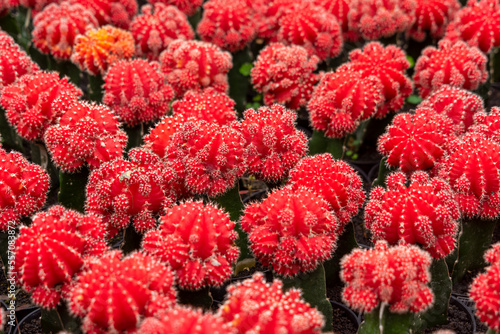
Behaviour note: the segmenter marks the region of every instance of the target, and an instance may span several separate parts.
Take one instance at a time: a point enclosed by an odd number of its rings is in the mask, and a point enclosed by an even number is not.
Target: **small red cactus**
[[[485,255],[485,259],[492,265],[487,268],[485,273],[479,274],[474,280],[470,288],[470,297],[475,303],[475,313],[481,321],[487,324],[489,328],[496,332],[500,331],[500,243],[497,243],[492,246],[492,249],[488,250]]]
[[[186,92],[181,100],[178,100],[172,103],[172,110],[175,115],[187,119],[192,117],[198,120],[204,120],[208,122],[217,124],[221,126],[225,125],[229,125],[234,121],[236,121],[237,116],[234,108],[235,102],[228,96],[226,94],[217,92],[214,88],[210,87],[201,92],[193,90]]]
[[[293,0],[273,0],[269,1],[263,0],[256,0],[252,1],[247,1],[248,5],[254,9],[254,16],[257,23],[257,37],[267,40],[271,40],[275,39],[280,27],[279,21],[284,14],[289,11],[300,2]]]
[[[482,111],[474,115],[474,126],[470,128],[470,132],[479,132],[485,135],[489,139],[500,143],[500,107],[492,107],[489,113],[486,113],[486,111]]]
[[[85,216],[75,211],[67,210],[61,206],[53,206],[46,212],[41,212],[35,215],[31,227],[22,226],[18,237],[15,242],[15,266],[16,278],[25,291],[32,292],[32,298],[35,303],[49,309],[56,307],[60,300],[61,293],[68,289],[74,275],[78,273],[83,267],[85,258],[91,256],[101,256],[107,247],[104,240],[105,232],[101,219],[97,216],[91,214]]]
[[[33,74],[39,71],[39,66],[35,63],[27,56],[7,33],[0,31],[0,95],[5,87],[17,81],[17,79],[26,74]]]
[[[171,207],[161,219],[159,230],[149,232],[145,235],[143,245],[144,251],[158,258],[161,262],[169,265],[175,271],[178,286],[183,289],[196,290],[208,286],[221,286],[233,273],[232,267],[238,258],[240,250],[233,244],[238,234],[234,231],[235,223],[230,220],[228,214],[210,204],[205,205],[201,202],[190,201]]]
[[[488,76],[486,69],[487,58],[479,49],[467,46],[464,42],[460,42],[453,43],[448,40],[441,40],[438,44],[438,49],[431,46],[424,49],[415,66],[414,82],[418,90],[421,97],[425,98],[435,90],[446,84],[451,86],[470,90],[474,90],[487,80]]]
[[[164,158],[166,153],[166,149],[170,143],[170,137],[176,132],[181,129],[186,119],[178,115],[164,117],[153,129],[152,129],[150,133],[144,137],[145,144],[148,149],[150,149],[161,158]]]
[[[258,178],[270,182],[276,182],[286,177],[290,169],[294,167],[301,158],[306,155],[308,146],[305,134],[295,128],[295,123],[297,116],[293,111],[285,109],[283,106],[276,104],[271,107],[260,107],[257,111],[250,109],[245,111],[241,129],[243,135],[246,140],[246,145],[248,169],[247,173],[254,175]]]
[[[232,66],[232,58],[230,53],[224,52],[216,46],[208,43],[197,41],[186,41],[178,40],[171,43],[168,48],[160,55],[161,69],[165,76],[167,81],[174,89],[177,96],[182,96],[187,90],[202,90],[206,88],[211,87],[220,92],[227,93],[228,89],[227,74]]]
[[[366,227],[371,230],[375,241],[384,240],[392,245],[403,242],[407,244],[419,244],[435,258],[442,258],[451,253],[455,246],[458,224],[457,220],[460,216],[458,203],[454,199],[454,194],[450,186],[442,178],[431,178],[424,172],[418,171],[412,174],[409,186],[405,186],[406,176],[401,172],[392,174],[387,177],[387,191],[380,187],[376,187],[371,191],[369,201],[365,209],[365,219]]]
[[[293,190],[302,187],[306,187],[314,191],[326,200],[329,206],[329,210],[333,211],[338,219],[340,226],[339,234],[344,226],[356,215],[363,204],[365,199],[362,180],[353,169],[346,162],[339,160],[334,160],[330,154],[323,154],[319,155],[304,157],[290,172],[289,183]]]
[[[256,34],[256,25],[253,16],[253,11],[251,7],[247,6],[246,0],[234,0],[230,1],[222,0],[209,0],[203,4],[203,16],[197,27],[197,32],[203,41],[212,43],[224,50],[235,52],[241,50],[255,38]]]
[[[49,177],[39,165],[29,163],[20,153],[14,152],[7,153],[0,147],[0,231],[5,231],[13,227],[19,223],[21,217],[27,217],[41,209],[45,202],[47,193],[49,186]]]
[[[260,53],[251,71],[252,83],[256,91],[263,93],[264,97],[264,104],[269,105],[276,103],[285,104],[286,107],[295,110],[307,104],[313,92],[314,86],[320,79],[320,75],[312,73],[316,70],[319,59],[317,56],[309,56],[306,49],[298,45],[286,46],[280,43],[272,43],[264,48]]]
[[[137,14],[138,8],[137,2],[133,0],[69,0],[73,3],[78,3],[91,10],[98,21],[100,26],[103,26],[109,24],[122,29],[128,29],[130,25],[132,18]]]
[[[176,334],[234,334],[229,325],[223,321],[223,319],[210,313],[203,313],[203,311],[199,309],[196,310],[179,306],[177,306],[163,312],[159,315],[155,317],[147,318],[142,322],[137,332],[143,334],[159,334],[163,333]]]
[[[18,3],[22,6],[27,8],[31,8],[33,11],[33,15],[34,15],[45,8],[48,5],[52,3],[56,3],[60,1],[58,0],[19,0]]]
[[[175,304],[176,298],[173,286],[174,277],[170,269],[150,256],[139,253],[134,253],[123,258],[119,251],[111,251],[99,258],[94,259],[83,272],[79,274],[69,293],[70,309],[76,316],[83,318],[83,331],[89,333],[124,333],[136,329],[142,316],[149,317],[159,314],[162,310],[170,308]]]
[[[4,88],[0,101],[2,105],[6,110],[6,116],[9,121],[16,129],[20,136],[30,141],[42,140],[47,128],[57,122],[59,117],[82,95],[81,91],[70,83],[67,78],[60,79],[56,72],[37,72],[39,73],[23,75],[16,83]]]
[[[461,135],[467,132],[469,128],[473,123],[473,118],[475,114],[484,112],[484,103],[481,97],[466,90],[446,85],[436,90],[423,101],[419,105],[419,107],[428,107],[434,109],[437,113],[446,115],[448,117],[453,121],[456,135]]]
[[[222,126],[204,121],[192,121],[184,123],[181,129],[170,137],[170,143],[165,156],[168,166],[173,168],[179,178],[184,181],[185,186],[192,194],[206,194],[210,196],[217,196],[222,194],[233,187],[235,183],[246,171],[246,159],[244,151],[245,140],[240,132],[228,126]]]
[[[133,218],[135,229],[141,233],[157,226],[154,216],[163,213],[163,210],[171,204],[171,199],[165,196],[164,190],[165,180],[162,172],[163,164],[157,155],[145,149],[135,148],[129,152],[130,161],[118,159],[103,164],[90,174],[87,186],[87,212],[104,216],[104,221],[107,225],[110,238],[116,231],[127,227],[131,218]]]
[[[82,166],[86,165],[91,169],[98,168],[102,163],[123,157],[123,150],[127,142],[127,136],[124,132],[120,130],[118,121],[111,110],[105,106],[101,106],[84,102],[75,102],[63,115],[60,119],[57,125],[51,126],[45,133],[45,141],[47,148],[51,154],[55,164],[65,172],[73,172],[77,170]]]
[[[142,14],[135,17],[131,24],[130,29],[136,43],[136,55],[146,57],[150,60],[157,60],[161,52],[166,49],[171,42],[176,39],[189,40],[194,39],[194,33],[187,19],[186,15],[174,6],[168,6],[159,2],[153,5],[145,5],[141,7]]]
[[[469,0],[466,6],[459,10],[454,21],[448,27],[446,37],[454,41],[459,40],[465,41],[468,45],[476,47],[486,54],[491,52],[493,48],[500,46],[500,3],[496,0]]]
[[[85,35],[78,35],[75,41],[71,61],[77,65],[82,71],[86,71],[92,75],[105,75],[109,66],[122,59],[129,59],[133,56],[135,51],[133,35],[127,31],[107,25],[98,29],[94,29],[87,31]]]
[[[99,26],[98,22],[93,13],[78,3],[72,4],[66,1],[59,4],[53,3],[44,8],[41,12],[36,15],[33,22],[34,28],[32,33],[34,45],[43,53],[52,54],[56,59],[67,60],[71,56],[76,36],[80,34],[84,34],[87,30],[95,28]]]
[[[352,0],[350,3],[350,9],[348,15],[350,29],[358,32],[362,38],[369,40],[374,40],[394,35],[394,34],[403,32],[407,30],[412,26],[414,19],[416,4],[416,0]]]
[[[361,121],[365,120],[371,117],[376,113],[378,108],[384,100],[383,87],[379,79],[374,76],[364,77],[359,72],[351,71],[345,71],[337,73],[331,72],[324,75],[316,89],[308,105],[312,127],[317,130],[324,132],[325,136],[333,138],[340,138],[354,131]]]
[[[103,102],[109,106],[118,116],[122,122],[131,127],[141,123],[155,121],[165,116],[169,108],[169,103],[173,98],[174,93],[172,87],[164,82],[163,77],[159,72],[157,66],[141,59],[125,60],[117,62],[110,67],[105,77]]]
[[[336,57],[342,51],[343,41],[341,29],[335,16],[327,12],[321,7],[313,5],[307,2],[301,2],[290,10],[285,12],[278,22],[280,27],[277,37],[277,41],[287,45],[299,45],[304,47],[307,51],[309,55],[316,55],[322,60]]]
[[[324,319],[322,314],[302,299],[300,290],[292,288],[283,294],[283,283],[278,279],[274,279],[273,284],[265,283],[263,273],[257,273],[251,278],[229,286],[227,299],[219,309],[217,314],[225,320],[231,328],[235,328],[237,333],[255,333],[260,334],[273,333],[308,334],[319,333],[324,324]]]
[[[415,16],[416,18],[408,33],[414,39],[421,42],[425,40],[428,35],[436,39],[440,39],[444,34],[448,25],[453,19],[456,13],[461,7],[460,2],[456,0],[420,0],[416,2]]]
[[[355,41],[359,39],[358,34],[350,29],[349,24],[348,15],[351,4],[351,0],[313,0],[313,3],[324,8],[328,12],[335,16],[340,26],[345,40]]]
[[[204,0],[149,0],[148,2],[152,4],[160,3],[160,2],[165,4],[167,5],[171,5],[175,6],[181,11],[188,16],[193,16],[202,4]]]
[[[493,219],[500,215],[500,167],[498,164],[500,157],[500,145],[491,139],[487,138],[480,133],[470,133],[465,136],[455,145],[453,145],[452,150],[444,160],[438,174],[449,182],[455,194],[455,198],[459,204],[463,217],[472,217],[476,216]]]
[[[401,113],[396,115],[391,124],[386,131],[378,140],[378,149],[381,154],[387,157],[387,164],[392,167],[399,167],[404,172],[408,174],[414,171],[432,169],[442,158],[445,154],[450,143],[455,139],[452,120],[445,115],[437,114],[433,109],[429,108],[419,107],[413,114],[407,113]]]
[[[378,241],[373,249],[364,250],[354,249],[352,253],[343,258],[341,264],[342,268],[341,277],[346,285],[342,294],[344,301],[352,308],[361,312],[370,312],[381,303],[389,304],[389,310],[394,313],[421,312],[428,308],[433,303],[434,297],[432,290],[428,285],[431,281],[430,272],[431,258],[427,252],[421,250],[417,247],[409,245],[402,245],[391,247],[384,241]]]
[[[288,187],[272,192],[262,203],[252,203],[246,207],[241,223],[242,228],[249,234],[250,248],[255,256],[263,265],[272,267],[275,272],[286,277],[292,277],[301,272],[313,271],[319,264],[331,257],[336,246],[337,232],[339,228],[336,216],[329,210],[329,205],[323,198],[307,188],[299,188],[295,191]]]

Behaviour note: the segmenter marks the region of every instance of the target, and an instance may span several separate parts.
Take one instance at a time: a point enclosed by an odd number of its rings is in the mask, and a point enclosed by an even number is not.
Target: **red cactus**
[[[431,169],[440,161],[447,151],[449,145],[455,138],[452,121],[445,115],[438,114],[431,108],[418,107],[414,114],[406,113],[397,114],[392,123],[387,129],[385,134],[380,137],[378,141],[378,149],[382,155],[387,156],[387,164],[392,167],[399,167],[404,172],[408,174],[414,171]]]
[[[152,129],[150,133],[144,137],[145,145],[161,158],[164,158],[166,153],[166,149],[170,143],[170,137],[176,132],[181,129],[186,119],[178,115],[164,117],[153,129]]]
[[[430,272],[431,258],[427,252],[421,250],[417,247],[409,245],[402,245],[391,247],[384,241],[378,241],[373,249],[364,250],[354,249],[352,253],[343,258],[341,264],[342,268],[341,277],[346,285],[342,293],[344,301],[352,308],[361,312],[370,312],[381,303],[389,304],[391,312],[400,313],[415,312],[421,312],[431,306],[434,298],[432,290],[428,285],[431,281]]]
[[[20,5],[27,8],[31,8],[33,11],[33,15],[34,15],[45,8],[48,5],[52,3],[56,3],[60,1],[58,0],[19,0],[18,3]]]
[[[238,234],[234,231],[235,223],[230,220],[227,213],[210,204],[205,205],[201,202],[190,201],[175,206],[167,210],[166,214],[161,219],[159,230],[149,232],[145,235],[143,245],[144,251],[156,257],[163,263],[167,264],[175,271],[178,287],[189,290],[197,290],[206,286],[220,286],[232,275],[232,267],[238,258],[240,250],[233,244]]]
[[[230,125],[237,117],[235,109],[234,110],[235,102],[230,97],[223,93],[220,93],[210,87],[201,92],[195,91],[188,91],[184,94],[183,98],[172,103],[172,110],[175,115],[186,119],[193,117],[198,120],[204,120],[208,122],[217,124],[221,126],[226,125]]]
[[[101,26],[109,24],[122,29],[128,29],[132,19],[137,13],[138,9],[137,2],[133,0],[69,0],[73,3],[78,3],[91,10]]]
[[[416,2],[415,16],[416,18],[408,33],[414,39],[421,42],[425,40],[426,36],[428,35],[436,39],[440,39],[444,34],[448,25],[453,19],[461,6],[459,1],[455,0],[421,0]]]
[[[156,223],[154,216],[163,213],[163,210],[171,204],[171,199],[164,194],[164,186],[167,181],[162,172],[163,164],[157,155],[145,149],[135,148],[129,152],[130,161],[118,159],[103,164],[90,174],[87,186],[87,212],[104,216],[104,221],[108,226],[109,238],[119,229],[127,227],[131,218],[133,218],[135,229],[141,233],[155,227]]]
[[[83,330],[88,333],[115,333],[120,332],[124,333],[136,329],[142,316],[148,317],[158,315],[162,310],[172,307],[175,303],[175,291],[172,286],[174,278],[171,270],[150,256],[139,253],[134,253],[123,258],[119,251],[112,251],[91,262],[86,270],[79,274],[69,294],[70,310],[77,316],[83,318]]]
[[[405,186],[406,178],[402,172],[392,174],[387,177],[387,191],[380,187],[376,187],[371,191],[369,201],[365,209],[365,219],[366,227],[371,230],[375,241],[384,240],[392,245],[403,242],[407,244],[419,244],[435,258],[443,258],[454,250],[458,225],[457,220],[460,216],[459,205],[454,199],[454,195],[450,186],[442,179],[436,177],[431,179],[425,172],[417,171],[412,174],[409,186]]]
[[[149,122],[158,120],[164,116],[168,111],[170,99],[172,100],[174,93],[172,87],[164,82],[163,77],[159,72],[157,67],[145,60],[139,59],[133,60],[125,60],[117,62],[110,67],[105,77],[103,102],[109,106],[117,114],[121,121],[131,127],[141,123]]]
[[[337,232],[339,228],[336,216],[329,209],[329,205],[323,198],[307,188],[299,188],[295,191],[288,187],[272,192],[262,203],[252,203],[246,207],[241,223],[243,229],[249,234],[250,248],[257,259],[265,266],[271,266],[275,272],[286,277],[292,277],[301,272],[311,271],[324,261],[330,258],[336,246]]]
[[[132,34],[127,31],[113,27],[108,25],[100,28],[87,31],[85,35],[78,35],[75,41],[71,61],[77,65],[82,71],[86,71],[93,75],[105,75],[109,66],[122,59],[129,59],[133,56],[135,51],[134,44],[134,40]]]
[[[287,45],[293,44],[303,46],[307,51],[309,55],[316,55],[322,60],[336,57],[342,51],[343,41],[341,29],[335,17],[331,14],[327,12],[321,7],[313,5],[307,2],[301,2],[300,4],[285,12],[279,21],[280,28],[277,37],[277,41]]]
[[[258,178],[270,182],[276,182],[286,177],[290,169],[294,167],[301,158],[306,155],[308,146],[305,134],[295,128],[295,123],[297,116],[293,111],[285,109],[283,106],[275,104],[271,107],[260,107],[257,111],[250,109],[245,111],[241,129],[243,135],[246,141],[246,145],[248,169],[247,173],[254,175]]]
[[[345,71],[337,73],[331,72],[324,75],[316,89],[308,105],[311,123],[316,130],[323,131],[327,137],[340,138],[354,131],[361,121],[365,120],[371,117],[376,113],[378,108],[384,100],[383,91],[383,86],[379,79],[374,76],[362,77],[361,73],[353,71]]]
[[[500,144],[476,132],[467,134],[455,145],[453,145],[452,150],[447,157],[443,160],[439,175],[448,181],[455,193],[455,197],[459,205],[463,216],[468,217],[478,216],[482,218],[488,218],[493,219],[500,215],[500,167],[498,164],[500,157]]]
[[[437,113],[445,115],[453,121],[456,135],[461,135],[467,132],[469,128],[473,123],[473,118],[475,114],[484,112],[484,103],[481,97],[466,90],[446,85],[436,90],[423,101],[419,105],[419,107],[428,107],[434,109]]]
[[[474,115],[474,125],[470,128],[470,132],[479,132],[485,135],[489,139],[494,141],[500,144],[500,107],[492,107],[489,113],[484,110]]]
[[[327,11],[335,16],[341,28],[343,36],[345,40],[355,41],[359,39],[359,35],[354,31],[350,29],[349,24],[348,15],[351,4],[351,0],[313,0],[313,3],[324,8]]]
[[[160,55],[161,69],[165,76],[167,81],[174,89],[177,96],[182,96],[187,90],[202,90],[206,88],[211,87],[220,92],[227,93],[228,87],[227,74],[232,66],[232,58],[229,52],[224,52],[214,45],[198,41],[185,41],[179,40],[171,43],[168,48]]]
[[[416,4],[416,0],[352,0],[350,3],[350,9],[348,14],[348,18],[350,25],[350,29],[358,32],[364,39],[373,40],[391,36],[397,33],[403,32],[407,30],[412,26],[414,19]]]
[[[194,194],[206,194],[210,196],[217,196],[222,194],[233,187],[238,178],[242,176],[246,170],[246,159],[244,151],[245,140],[240,132],[228,126],[222,126],[204,121],[195,121],[191,120],[183,124],[182,128],[170,137],[170,144],[165,155],[168,166],[174,169],[178,178],[184,181],[185,187]]]
[[[490,53],[493,48],[500,46],[500,3],[496,0],[469,0],[466,6],[460,9],[456,15],[455,19],[448,27],[447,32],[445,37],[452,39],[453,41],[460,40],[465,41],[468,45],[478,47],[483,53]]]
[[[16,129],[20,136],[28,140],[42,140],[45,132],[49,126],[56,124],[59,118],[77,99],[83,93],[69,82],[67,78],[60,79],[56,72],[37,72],[39,73],[23,75],[16,83],[4,88],[0,101],[2,105],[6,110],[6,116],[9,121]]]
[[[374,76],[378,78],[383,86],[383,94],[385,100],[373,117],[382,118],[390,111],[397,111],[402,108],[405,100],[412,92],[413,88],[411,80],[404,74],[405,70],[409,68],[410,64],[406,58],[406,53],[396,46],[392,45],[385,47],[379,42],[372,42],[365,45],[363,49],[356,49],[349,54],[350,62],[340,67],[336,72],[348,71],[361,73],[362,77]]]
[[[474,280],[470,288],[470,298],[475,302],[476,314],[480,320],[488,325],[488,327],[494,331],[500,331],[500,243],[497,243],[492,246],[492,249],[488,250],[485,255],[485,259],[492,265],[487,268],[485,273],[479,274]]]
[[[71,4],[66,1],[59,4],[53,3],[46,7],[39,13],[35,17],[33,22],[34,28],[32,33],[34,45],[43,53],[51,54],[57,59],[67,60],[71,56],[76,36],[80,34],[84,34],[88,29],[94,29],[99,25],[97,20],[92,12],[79,4]]]
[[[81,166],[86,165],[91,169],[99,167],[102,163],[122,157],[124,148],[127,142],[127,136],[124,132],[120,130],[118,121],[111,110],[107,107],[83,102],[75,102],[63,115],[60,119],[58,124],[50,127],[45,134],[45,142],[50,153],[56,165],[63,170],[67,172],[72,172],[78,170]]]
[[[275,103],[285,104],[287,108],[294,109],[298,109],[306,104],[309,100],[313,92],[314,86],[320,79],[320,75],[312,73],[317,69],[317,64],[320,59],[316,56],[309,56],[305,48],[296,45],[286,46],[280,43],[273,43],[263,48],[254,64],[251,73],[252,83],[254,86],[255,90],[264,94],[264,101],[266,105],[271,105]]]
[[[194,38],[194,33],[187,19],[186,15],[174,6],[168,6],[159,2],[153,5],[145,5],[141,8],[142,14],[135,17],[130,26],[130,31],[135,39],[136,47],[136,55],[146,57],[150,60],[157,60],[161,52],[166,49],[171,42],[176,39],[189,40]]]
[[[171,5],[175,6],[181,11],[188,16],[191,16],[195,14],[199,7],[201,7],[203,0],[149,0],[148,2],[152,4],[160,3],[160,2],[165,4],[167,5]]]
[[[49,186],[49,177],[39,165],[29,163],[20,153],[14,152],[7,153],[0,147],[0,231],[4,231],[14,227],[13,223],[17,226],[21,217],[29,216],[41,209],[45,202],[47,193]]]
[[[203,4],[203,16],[197,27],[197,32],[203,41],[212,43],[224,50],[234,52],[242,49],[254,39],[256,35],[256,24],[253,17],[253,11],[251,7],[247,6],[246,0],[233,0],[229,2],[225,0],[209,0]]]
[[[205,334],[209,333],[214,334],[232,334],[234,333],[228,324],[224,322],[221,318],[210,313],[204,313],[199,309],[196,310],[184,307],[177,306],[163,312],[155,318],[146,318],[141,324],[137,332],[143,334],[158,334],[162,333],[177,334]]]
[[[26,74],[33,74],[39,71],[39,66],[35,63],[27,56],[7,33],[0,31],[0,95],[5,87],[17,81],[17,79]]]
[[[53,206],[46,212],[40,212],[33,217],[33,222],[30,227],[22,226],[18,237],[15,242],[15,264],[14,269],[17,274],[15,277],[24,290],[31,292],[33,301],[45,308],[54,308],[59,302],[63,291],[67,289],[73,278],[83,267],[85,259],[90,256],[101,256],[107,248],[104,239],[105,231],[100,218],[94,215],[83,215],[75,211],[67,210],[61,206]]]
[[[301,187],[306,187],[314,191],[326,200],[329,206],[329,210],[333,211],[338,219],[341,230],[355,216],[363,204],[365,199],[362,181],[353,168],[343,161],[339,160],[334,160],[330,154],[322,154],[303,158],[290,172],[288,184],[295,190]]]
[[[279,21],[284,14],[289,11],[300,2],[293,0],[272,0],[268,1],[264,0],[253,0],[246,3],[254,9],[254,15],[257,26],[257,36],[262,39],[269,40],[275,39],[280,27]]]
[[[428,47],[424,49],[415,66],[414,82],[418,90],[421,97],[425,98],[433,91],[446,84],[455,87],[471,90],[477,89],[479,85],[487,80],[488,76],[486,69],[487,58],[477,48],[467,46],[464,42],[460,42],[453,43],[448,40],[441,40],[438,44],[438,48]]]
[[[292,288],[283,294],[283,283],[278,279],[274,279],[273,284],[265,283],[262,273],[255,273],[252,278],[229,286],[227,299],[219,309],[218,316],[222,317],[231,327],[236,329],[237,333],[256,333],[261,334],[270,333],[311,334],[320,332],[324,324],[324,319],[322,314],[302,299],[300,290]]]

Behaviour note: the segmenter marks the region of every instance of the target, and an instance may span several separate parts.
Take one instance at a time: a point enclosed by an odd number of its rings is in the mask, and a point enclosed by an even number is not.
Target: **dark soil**
[[[19,327],[19,330],[12,334],[41,334],[42,332],[41,319],[41,312],[39,312],[39,313],[27,320],[22,322]]]
[[[472,324],[470,320],[470,316],[468,312],[463,307],[463,306],[457,303],[453,300],[451,300],[449,308],[449,312],[448,317],[449,320],[447,324],[428,329],[423,332],[423,334],[429,334],[433,333],[438,330],[443,330],[445,329],[454,331],[457,334],[473,334]]]
[[[357,333],[358,325],[356,319],[352,319],[352,315],[349,314],[348,311],[333,304],[333,332],[341,334],[353,334]]]

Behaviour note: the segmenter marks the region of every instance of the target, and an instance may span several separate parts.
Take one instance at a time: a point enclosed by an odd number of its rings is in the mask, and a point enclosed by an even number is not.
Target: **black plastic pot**
[[[12,327],[9,333],[7,334],[32,334],[31,332],[27,332],[22,330],[24,325],[28,323],[34,319],[40,318],[41,316],[41,309],[37,307],[33,307],[35,308],[30,308],[30,313],[29,313],[21,319],[16,327]]]
[[[450,303],[453,302],[460,307],[465,310],[468,315],[471,325],[472,329],[472,333],[476,333],[477,326],[474,314],[475,312],[474,307],[474,303],[467,297],[469,296],[458,294],[452,294],[451,298]]]
[[[336,301],[330,300],[333,309],[338,309],[344,314],[344,318],[347,318],[350,322],[354,328],[355,331],[357,331],[361,322],[359,317],[358,314],[349,308],[344,304]],[[341,333],[337,330],[335,330],[335,326],[337,322],[341,322],[341,319],[336,319],[334,313],[334,332],[337,333],[337,332]]]

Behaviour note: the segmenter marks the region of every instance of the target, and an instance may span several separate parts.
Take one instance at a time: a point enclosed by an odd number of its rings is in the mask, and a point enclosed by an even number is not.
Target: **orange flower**
[[[78,65],[81,70],[85,70],[92,75],[105,74],[109,66],[118,61],[124,59],[130,59],[134,54],[134,40],[132,35],[127,31],[107,25],[97,30],[90,30],[84,35],[79,35],[76,40],[72,57],[71,58],[72,62]]]

